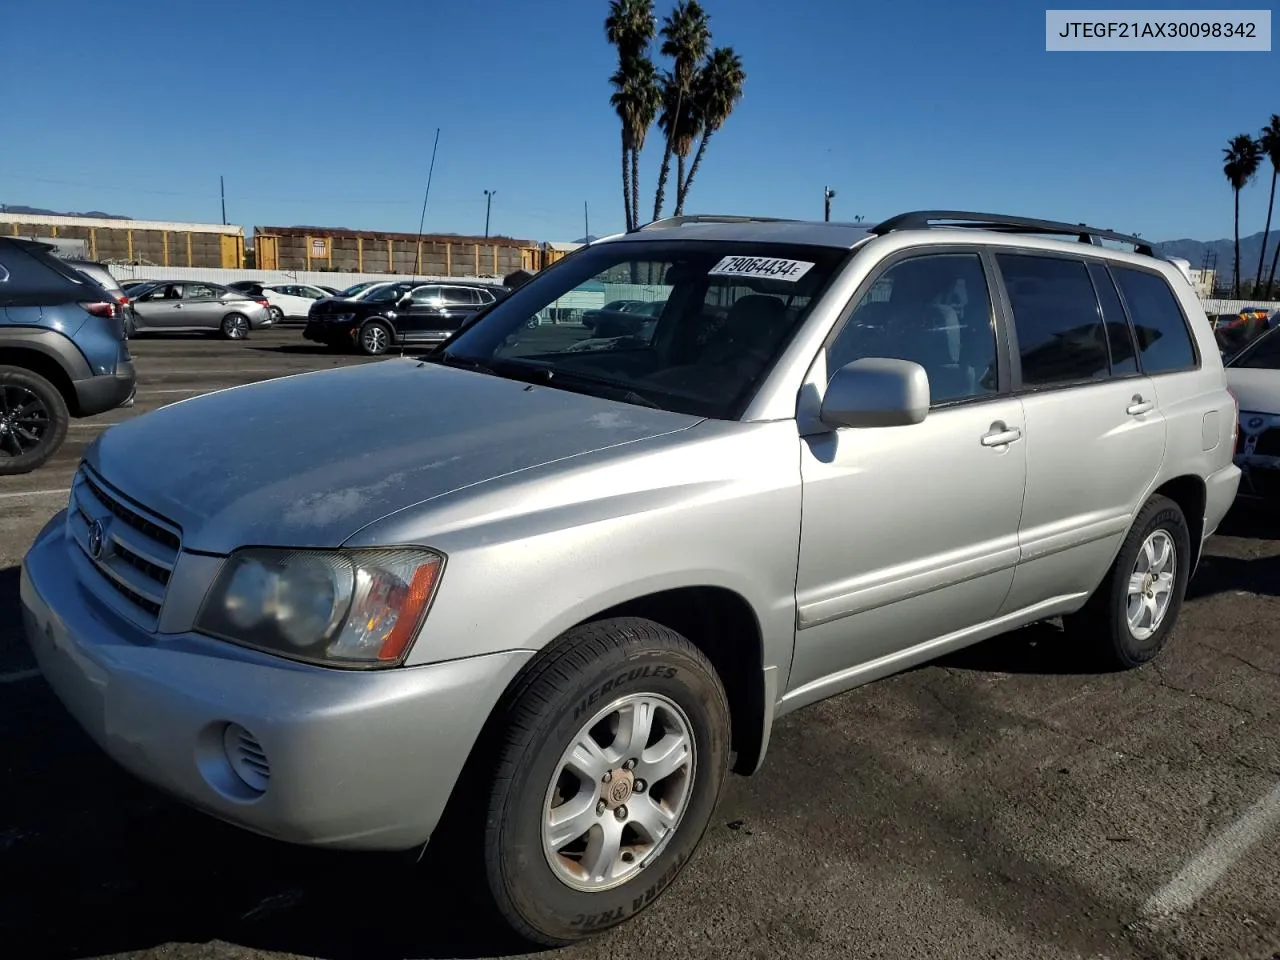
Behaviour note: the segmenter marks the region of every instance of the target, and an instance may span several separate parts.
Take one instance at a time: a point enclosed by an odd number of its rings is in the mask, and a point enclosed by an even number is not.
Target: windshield
[[[392,284],[372,290],[360,299],[376,303],[388,302],[398,300],[409,288],[409,284]]]
[[[518,288],[459,336],[435,359],[562,388],[699,416],[728,420],[736,417],[808,313],[848,251],[833,248],[778,244],[654,240],[617,242],[583,249]],[[618,301],[639,301],[631,311],[607,310]],[[582,324],[585,313],[594,314],[591,327]]]
[[[375,282],[362,282],[347,288],[339,293],[339,296],[345,298],[352,298],[379,285]]]

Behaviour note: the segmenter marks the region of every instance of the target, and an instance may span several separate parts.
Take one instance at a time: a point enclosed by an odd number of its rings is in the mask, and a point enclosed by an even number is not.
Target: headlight
[[[197,632],[301,660],[349,666],[390,666],[402,661],[429,607],[444,562],[441,554],[415,549],[345,551],[246,549],[232,554],[204,602],[196,622]]]

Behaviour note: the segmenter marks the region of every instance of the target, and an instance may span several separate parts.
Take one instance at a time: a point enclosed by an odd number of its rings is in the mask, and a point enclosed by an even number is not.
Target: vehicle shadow
[[[926,665],[986,673],[1061,675],[1093,675],[1105,672],[1092,664],[1079,648],[1067,638],[1058,619],[1034,624],[1005,633],[945,656]]]
[[[1236,503],[1223,519],[1215,535],[1225,537],[1265,540],[1280,540],[1280,510],[1268,509],[1255,505]]]
[[[406,957],[489,957],[528,953],[533,948],[490,920],[476,883],[459,883],[458,852],[429,848],[424,856],[330,852],[278,843],[221,823],[166,798],[124,772],[80,729],[37,673],[22,634],[18,567],[0,569],[0,674],[10,675],[0,698],[0,730],[6,731],[0,782],[0,954],[30,960],[68,960],[144,950],[170,943],[230,942],[242,947],[338,960],[375,960]]]
[[[1187,599],[1196,599],[1229,592],[1243,591],[1261,596],[1275,597],[1280,596],[1280,555],[1249,558],[1207,555],[1202,560],[1195,576],[1188,586]]]
[[[248,345],[249,349],[260,352],[276,354],[319,356],[323,355],[337,358],[346,355],[319,344],[305,343],[291,343],[272,345],[255,345],[251,341]]]

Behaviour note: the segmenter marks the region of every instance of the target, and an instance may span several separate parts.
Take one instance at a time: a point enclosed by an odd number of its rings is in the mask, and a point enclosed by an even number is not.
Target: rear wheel
[[[49,381],[23,368],[0,365],[0,475],[16,475],[31,472],[46,463],[61,446],[66,435],[70,415],[63,397]]]
[[[249,335],[250,325],[247,317],[239,313],[232,313],[224,317],[221,326],[221,333],[225,338],[233,340],[245,339]]]
[[[269,308],[269,315],[273,325],[281,322],[284,318],[282,310],[277,307],[273,306]]]
[[[682,636],[649,620],[622,618],[588,624],[571,630],[537,662],[498,712],[498,760],[489,780],[485,859],[489,885],[502,916],[523,936],[546,945],[562,945],[602,932],[635,916],[655,901],[689,861],[715,809],[728,771],[730,720],[726,696],[718,675],[702,653]]]
[[[1139,513],[1105,580],[1081,611],[1063,619],[1067,633],[1086,646],[1100,666],[1112,669],[1131,669],[1154,659],[1163,648],[1180,612],[1189,575],[1192,556],[1188,526],[1181,507],[1168,497],[1153,496]]]

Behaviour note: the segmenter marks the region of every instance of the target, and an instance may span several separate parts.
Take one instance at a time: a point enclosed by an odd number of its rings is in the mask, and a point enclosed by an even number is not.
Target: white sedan
[[[1272,327],[1228,361],[1226,370],[1230,389],[1239,404],[1239,437],[1234,461],[1243,471],[1239,490],[1242,498],[1265,501],[1280,507],[1280,327]]]
[[[273,317],[277,322],[284,319],[301,321],[306,319],[313,303],[319,300],[328,298],[333,295],[318,287],[306,284],[288,283],[269,283],[262,285],[262,292],[268,301]]]

